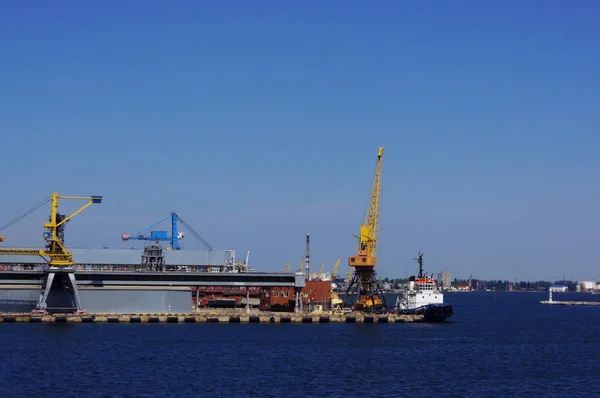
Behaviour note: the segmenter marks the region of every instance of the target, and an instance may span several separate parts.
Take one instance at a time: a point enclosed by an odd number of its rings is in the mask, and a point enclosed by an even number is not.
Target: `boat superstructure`
[[[419,253],[417,260],[419,267],[419,273],[415,276],[411,276],[405,285],[402,294],[398,296],[396,303],[396,310],[401,313],[410,314],[421,314],[425,316],[425,320],[430,322],[443,321],[453,314],[452,306],[448,304],[444,304],[444,298],[443,293],[439,288],[432,274],[428,276],[423,270],[423,254]]]

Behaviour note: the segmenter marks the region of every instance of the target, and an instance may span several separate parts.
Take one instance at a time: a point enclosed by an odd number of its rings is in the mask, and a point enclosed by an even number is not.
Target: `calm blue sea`
[[[448,293],[445,300],[454,305],[455,316],[445,324],[81,324],[0,324],[1,353],[0,372],[0,397],[154,397],[161,396],[260,397],[359,397],[434,396],[598,396],[600,371],[600,307],[554,307],[539,305],[539,300],[547,299],[547,293]],[[554,300],[600,300],[599,295],[556,293]]]

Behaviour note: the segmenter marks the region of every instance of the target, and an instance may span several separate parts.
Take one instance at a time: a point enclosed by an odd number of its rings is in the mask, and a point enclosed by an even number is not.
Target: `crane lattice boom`
[[[382,157],[384,148],[379,146],[377,163],[374,177],[368,212],[365,218],[364,223],[360,226],[359,247],[357,255],[349,257],[349,265],[355,267],[374,267],[376,264],[376,253],[377,249],[380,208],[381,179],[382,171]]]

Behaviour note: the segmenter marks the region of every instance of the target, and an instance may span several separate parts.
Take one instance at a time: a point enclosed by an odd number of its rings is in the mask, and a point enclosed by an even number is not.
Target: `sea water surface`
[[[598,396],[600,371],[600,307],[565,307],[540,305],[538,301],[547,299],[548,293],[446,293],[446,301],[454,305],[454,316],[445,324],[16,324],[0,324],[1,353],[0,372],[0,397],[154,397],[158,396],[265,397],[522,396],[566,396],[585,395]],[[600,300],[600,295],[555,293],[554,300]]]

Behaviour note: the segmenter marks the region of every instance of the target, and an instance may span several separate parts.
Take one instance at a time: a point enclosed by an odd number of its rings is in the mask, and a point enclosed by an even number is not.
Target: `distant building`
[[[451,284],[451,273],[448,271],[442,271],[437,274],[437,279],[439,284],[444,288],[450,288]]]
[[[559,285],[553,285],[549,287],[549,291],[554,292],[565,292],[569,289],[568,288],[567,286]]]
[[[580,281],[579,283],[580,289],[582,292],[586,292],[590,291],[594,289],[596,285],[596,283],[592,281]]]
[[[479,280],[477,279],[469,279],[468,282],[468,286],[470,290],[478,290],[479,286]]]

